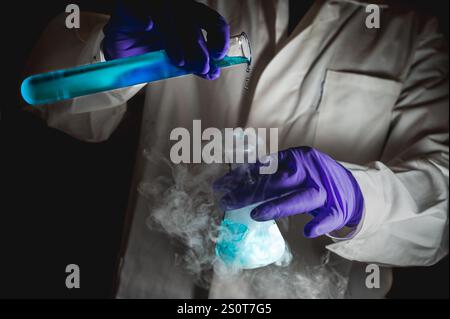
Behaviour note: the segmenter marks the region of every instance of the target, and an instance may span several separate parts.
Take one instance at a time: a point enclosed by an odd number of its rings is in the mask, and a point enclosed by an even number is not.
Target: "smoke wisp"
[[[215,243],[219,235],[223,213],[218,204],[218,194],[214,193],[212,186],[213,182],[228,171],[224,164],[202,164],[174,165],[162,155],[154,151],[150,152],[145,151],[144,155],[151,165],[158,165],[165,168],[160,171],[170,172],[149,180],[144,180],[138,185],[138,190],[141,195],[148,199],[149,215],[147,219],[147,225],[152,230],[163,231],[181,243],[184,247],[184,252],[180,259],[183,267],[197,278],[198,282],[205,287],[209,286],[213,273],[223,279],[239,277],[239,281],[245,281],[251,286],[252,298],[343,298],[347,284],[347,278],[335,271],[326,259],[322,265],[313,267],[297,267],[288,248],[282,259],[276,264],[253,270],[244,270],[224,264],[215,254]],[[237,296],[241,293],[236,291]]]

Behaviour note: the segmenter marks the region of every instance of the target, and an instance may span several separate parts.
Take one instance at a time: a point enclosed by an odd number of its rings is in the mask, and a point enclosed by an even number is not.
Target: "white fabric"
[[[404,13],[383,7],[382,29],[368,29],[363,25],[367,15],[364,4],[357,1],[318,1],[299,24],[290,37],[286,37],[288,10],[287,1],[228,1],[214,2],[217,10],[230,22],[232,35],[244,31],[248,34],[252,45],[254,62],[248,91],[244,89],[246,74],[244,66],[222,70],[221,78],[211,82],[192,76],[153,83],[147,86],[139,155],[144,150],[156,149],[167,155],[169,150],[169,134],[173,127],[192,127],[192,119],[202,119],[202,127],[279,127],[280,148],[309,145],[327,153],[350,169],[359,183],[365,198],[365,214],[360,228],[351,239],[333,242],[328,238],[306,239],[300,234],[309,217],[302,215],[289,217],[289,231],[284,234],[297,260],[304,265],[318,264],[322,255],[327,249],[346,259],[351,270],[348,297],[381,297],[387,292],[391,281],[389,268],[382,268],[382,289],[365,289],[364,262],[403,266],[430,265],[441,259],[448,251],[448,57],[443,48],[444,39],[437,31],[436,20],[423,20],[412,12]],[[148,213],[145,200],[137,194],[135,185],[131,192],[130,208],[133,218],[120,276],[119,297],[189,298],[194,296],[194,281],[175,262],[177,252],[165,235],[149,230],[145,224]],[[48,124],[83,140],[100,141],[108,138],[122,118],[128,100],[141,86],[100,94],[45,108]],[[102,36],[98,25],[86,44],[59,45],[51,61],[62,61],[59,66],[90,61],[99,54],[99,45]],[[214,277],[209,297],[252,297],[262,295],[251,291],[250,285],[242,280],[225,283]],[[135,176],[136,183],[160,175],[161,168],[150,165],[139,156]],[[69,48],[73,52],[79,49],[81,60],[70,60],[65,53]]]

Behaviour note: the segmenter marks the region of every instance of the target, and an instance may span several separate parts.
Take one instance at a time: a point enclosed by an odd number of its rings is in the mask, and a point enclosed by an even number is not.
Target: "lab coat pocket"
[[[361,164],[376,160],[381,156],[383,145],[389,129],[392,111],[401,90],[401,83],[393,80],[370,76],[362,74],[327,70],[321,98],[317,108],[318,118],[314,143],[315,147],[338,160]]]

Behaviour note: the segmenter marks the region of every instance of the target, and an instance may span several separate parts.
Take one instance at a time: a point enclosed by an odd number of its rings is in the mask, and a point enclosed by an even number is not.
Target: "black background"
[[[85,11],[110,12],[114,2],[105,0],[75,1],[4,1],[0,3],[2,70],[1,134],[1,178],[2,184],[0,214],[0,298],[113,298],[113,282],[124,219],[139,133],[142,95],[136,96],[130,103],[128,112],[121,126],[107,142],[95,144],[83,143],[55,130],[49,128],[32,114],[19,111],[19,88],[26,59],[41,32],[51,18],[64,11],[67,4],[76,3]],[[449,298],[448,257],[433,267],[394,269],[394,286],[387,297],[396,298]],[[423,10],[440,16],[444,30],[448,33],[448,1],[408,1]],[[81,271],[81,288],[69,290],[65,287],[65,266],[71,263],[79,264]]]

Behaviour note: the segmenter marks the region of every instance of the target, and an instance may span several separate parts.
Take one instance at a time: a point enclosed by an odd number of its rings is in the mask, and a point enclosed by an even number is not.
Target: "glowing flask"
[[[32,105],[48,104],[63,100],[135,85],[191,74],[191,72],[171,64],[165,51],[154,51],[146,54],[87,65],[80,66],[68,69],[35,75],[27,78],[23,81],[21,88],[22,97],[28,103]],[[210,62],[221,68],[251,62],[251,53],[250,44],[245,33],[231,37],[229,51],[223,60]]]
[[[216,245],[216,254],[226,265],[240,269],[252,269],[266,266],[281,260],[286,250],[285,242],[275,221],[256,222],[249,216],[252,209],[262,203],[257,203],[240,209],[232,210],[226,212],[220,228],[220,233]]]

